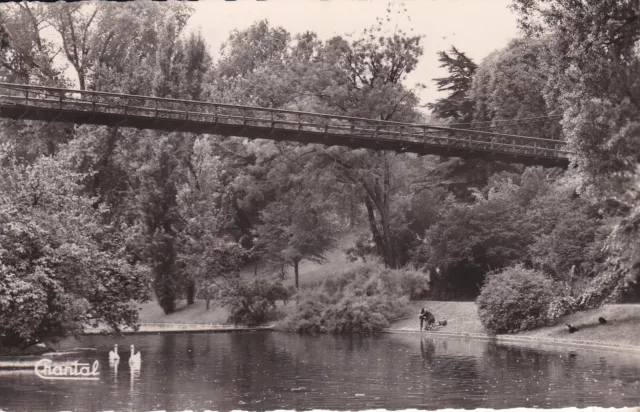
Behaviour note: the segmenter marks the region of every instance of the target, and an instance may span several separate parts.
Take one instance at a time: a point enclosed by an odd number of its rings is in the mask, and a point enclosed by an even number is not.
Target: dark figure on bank
[[[435,321],[435,317],[428,311],[424,308],[423,307],[420,311],[419,320],[420,318],[420,328],[421,332],[423,329],[423,325],[428,326],[432,325]]]
[[[573,333],[579,330],[575,327],[569,324],[566,324],[566,325],[568,329],[569,333]]]
[[[607,320],[605,318],[601,317],[599,317],[599,323],[602,324],[606,324],[607,322]]]

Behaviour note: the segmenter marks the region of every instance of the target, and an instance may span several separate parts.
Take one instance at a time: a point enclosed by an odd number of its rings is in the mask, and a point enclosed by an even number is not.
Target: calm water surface
[[[616,407],[640,405],[640,355],[559,348],[534,349],[504,345],[485,341],[428,337],[413,334],[372,337],[309,337],[269,332],[248,333],[139,335],[116,338],[94,336],[63,343],[63,347],[94,347],[99,351],[82,356],[84,361],[100,360],[100,381],[44,381],[30,371],[0,372],[0,409],[7,411],[88,411],[215,410],[332,409],[337,410],[384,409],[488,408],[592,406]],[[121,353],[122,359],[116,368],[108,363],[108,351],[117,342],[121,351],[133,344],[142,352],[142,368],[132,372],[127,363],[128,353]]]

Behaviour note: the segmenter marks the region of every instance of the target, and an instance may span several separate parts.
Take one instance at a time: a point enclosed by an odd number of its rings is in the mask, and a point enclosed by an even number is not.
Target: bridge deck
[[[99,92],[94,92],[0,83],[0,118],[71,122],[78,124],[88,124],[220,135],[326,145],[412,153],[471,158],[482,158],[531,165],[567,167],[570,152],[566,150],[564,141],[487,132],[483,131],[394,122],[303,112],[182,100]]]

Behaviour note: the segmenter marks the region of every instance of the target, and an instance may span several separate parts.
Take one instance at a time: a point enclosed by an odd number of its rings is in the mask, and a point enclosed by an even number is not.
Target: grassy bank
[[[640,346],[640,304],[625,304],[623,305],[608,305],[592,311],[577,313],[566,317],[557,325],[520,333],[515,335],[536,338],[546,338],[576,341],[595,341],[605,343]],[[436,319],[447,319],[447,325],[438,330],[442,332],[481,334],[485,333],[477,314],[475,303],[469,302],[417,301],[412,303],[416,315],[421,307],[425,307],[435,315]],[[227,313],[223,308],[213,308],[206,310],[204,301],[198,301],[193,305],[186,306],[182,301],[177,311],[170,315],[165,315],[156,303],[150,303],[143,305],[140,316],[143,323],[166,323],[225,324]],[[391,328],[409,331],[419,331],[419,322],[417,316],[409,319],[403,319],[392,322]],[[580,330],[570,335],[564,324],[569,323]],[[607,319],[607,324],[601,325],[598,321],[599,316]]]
[[[640,346],[640,304],[618,304],[604,306],[595,310],[573,314],[561,319],[558,325],[541,328],[534,330],[520,333],[513,335],[537,338],[564,339],[574,341],[592,341],[615,344]],[[413,303],[416,314],[422,306],[426,308],[433,313],[437,320],[447,319],[447,325],[438,330],[442,332],[459,333],[485,333],[476,311],[475,302],[449,302],[423,301]],[[391,328],[419,331],[419,322],[417,316],[410,319],[404,319],[393,323]],[[564,324],[568,323],[579,329],[577,332],[570,334]],[[603,317],[608,321],[604,325],[599,323],[598,317]]]
[[[623,305],[608,305],[592,311],[573,314],[562,319],[558,325],[520,333],[515,336],[551,339],[563,339],[575,341],[593,341],[623,345],[633,345],[640,346],[640,304],[627,304]],[[204,301],[198,301],[194,304],[187,306],[185,301],[179,301],[175,313],[166,316],[157,303],[152,302],[142,305],[140,315],[140,323],[189,324],[225,324],[228,314],[224,309],[212,305],[208,311]],[[417,301],[412,303],[416,316],[421,307],[425,307],[434,314],[437,320],[447,319],[448,324],[439,331],[453,333],[485,334],[484,328],[480,322],[474,302]],[[342,251],[353,239],[346,236],[336,248],[327,254],[328,263],[321,265],[305,261],[300,267],[300,287],[316,284],[330,275],[354,264],[347,261]],[[392,322],[391,328],[409,331],[419,331],[419,322],[417,316],[409,319],[403,319]],[[258,266],[257,276],[263,278],[275,278],[276,276],[265,271],[263,267]],[[255,276],[253,266],[248,266],[240,274],[247,279]],[[572,334],[568,333],[564,323],[569,323],[580,330]],[[290,273],[284,283],[288,285],[293,284],[293,277]],[[597,321],[600,316],[608,320],[607,324],[602,325]],[[290,303],[286,310],[290,310],[295,303]]]
[[[207,310],[205,301],[198,300],[192,305],[186,305],[186,301],[179,301],[175,312],[166,316],[161,307],[155,302],[149,302],[141,306],[140,319],[140,323],[165,323],[186,324],[190,323],[199,324],[225,324],[228,315],[227,311],[222,308],[211,305],[211,309]]]

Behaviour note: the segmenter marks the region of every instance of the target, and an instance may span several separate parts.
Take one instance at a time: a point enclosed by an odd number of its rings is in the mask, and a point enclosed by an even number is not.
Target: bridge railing
[[[332,134],[348,139],[354,136],[398,141],[417,142],[445,147],[508,153],[515,155],[530,155],[543,157],[564,158],[571,154],[564,141],[491,132],[482,130],[466,129],[378,120],[345,116],[227,104],[104,92],[74,90],[41,86],[0,83],[0,103],[48,109],[71,110],[98,113],[108,113],[134,117],[180,120],[184,121],[233,125],[263,129],[267,131],[296,131],[302,133]]]

